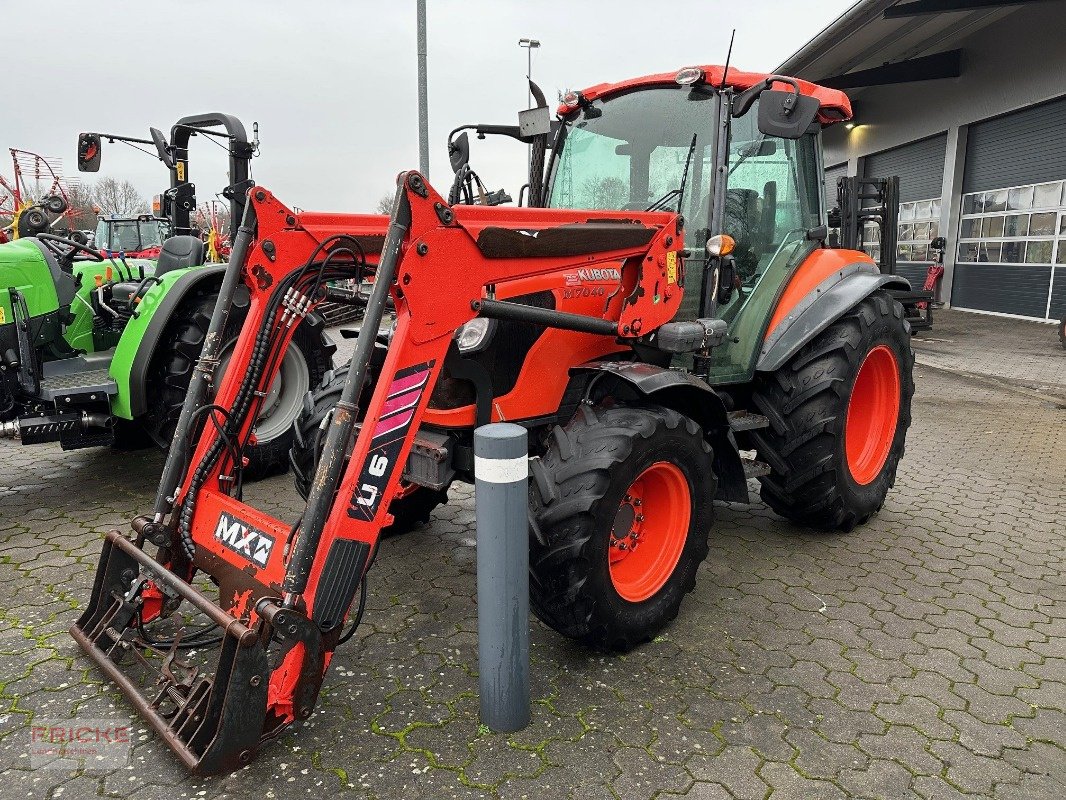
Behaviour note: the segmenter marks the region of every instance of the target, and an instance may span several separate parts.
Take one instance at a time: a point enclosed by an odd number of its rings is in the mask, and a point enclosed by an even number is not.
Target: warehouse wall
[[[1066,73],[1066,38],[1063,34],[1063,9],[1061,3],[1049,2],[1023,7],[1000,21],[979,31],[960,45],[963,50],[962,78],[867,88],[855,99],[857,127],[850,131],[836,125],[824,133],[825,164],[833,165],[943,132],[954,126],[977,121],[1062,95],[1066,89],[1062,76]]]

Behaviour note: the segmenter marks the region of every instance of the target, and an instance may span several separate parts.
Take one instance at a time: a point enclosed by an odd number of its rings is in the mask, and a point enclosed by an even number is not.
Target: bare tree
[[[387,215],[391,215],[394,197],[394,193],[387,193],[380,198],[376,207],[376,213]]]
[[[81,184],[73,184],[66,187],[68,206],[71,211],[71,227],[79,229],[95,229],[98,217],[92,192],[89,187]]]
[[[590,209],[621,209],[628,198],[628,187],[624,181],[615,177],[587,178],[582,185],[578,196],[583,201],[577,206]]]
[[[149,212],[149,207],[147,202],[129,181],[118,181],[112,178],[104,178],[97,183],[93,191],[94,199],[103,214],[118,216],[131,216]]]

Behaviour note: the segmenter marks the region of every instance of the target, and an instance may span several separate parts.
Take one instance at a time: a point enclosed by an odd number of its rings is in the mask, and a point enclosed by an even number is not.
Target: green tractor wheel
[[[286,471],[294,421],[303,409],[303,399],[310,387],[317,385],[332,366],[332,354],[335,348],[326,337],[320,320],[309,317],[298,327],[264,403],[255,428],[257,444],[246,453],[249,463],[244,472],[244,480],[253,480]],[[192,376],[193,369],[205,339],[217,295],[215,289],[203,289],[184,300],[171,319],[149,368],[146,394],[148,409],[142,426],[157,443],[169,444]],[[249,307],[247,297],[239,293],[228,319],[218,377],[223,374]]]

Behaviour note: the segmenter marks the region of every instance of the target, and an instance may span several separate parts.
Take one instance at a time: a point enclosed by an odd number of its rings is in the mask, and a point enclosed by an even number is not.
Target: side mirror
[[[153,127],[149,131],[156,148],[157,154],[161,162],[169,169],[173,169],[175,165],[174,159],[170,151],[168,142],[164,135],[160,130]]]
[[[943,237],[936,237],[931,241],[930,246],[932,249],[943,250],[946,248],[946,239]]]
[[[466,132],[461,132],[448,146],[448,151],[450,163],[454,173],[457,173],[470,162],[470,148],[468,136]]]
[[[804,135],[816,118],[821,103],[817,99],[794,92],[771,90],[762,91],[759,98],[758,121],[758,129],[765,135],[788,139],[797,139]]]
[[[77,156],[78,170],[82,172],[95,172],[99,171],[102,155],[102,146],[101,137],[95,133],[80,133],[78,140],[78,149]]]

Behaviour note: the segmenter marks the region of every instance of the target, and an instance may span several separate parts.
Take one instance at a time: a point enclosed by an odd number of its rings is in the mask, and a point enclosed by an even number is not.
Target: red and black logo
[[[394,470],[405,439],[431,373],[433,361],[400,370],[391,384],[379,419],[374,429],[373,438],[356,487],[351,498],[347,513],[350,518],[371,521],[376,514],[386,487]]]

